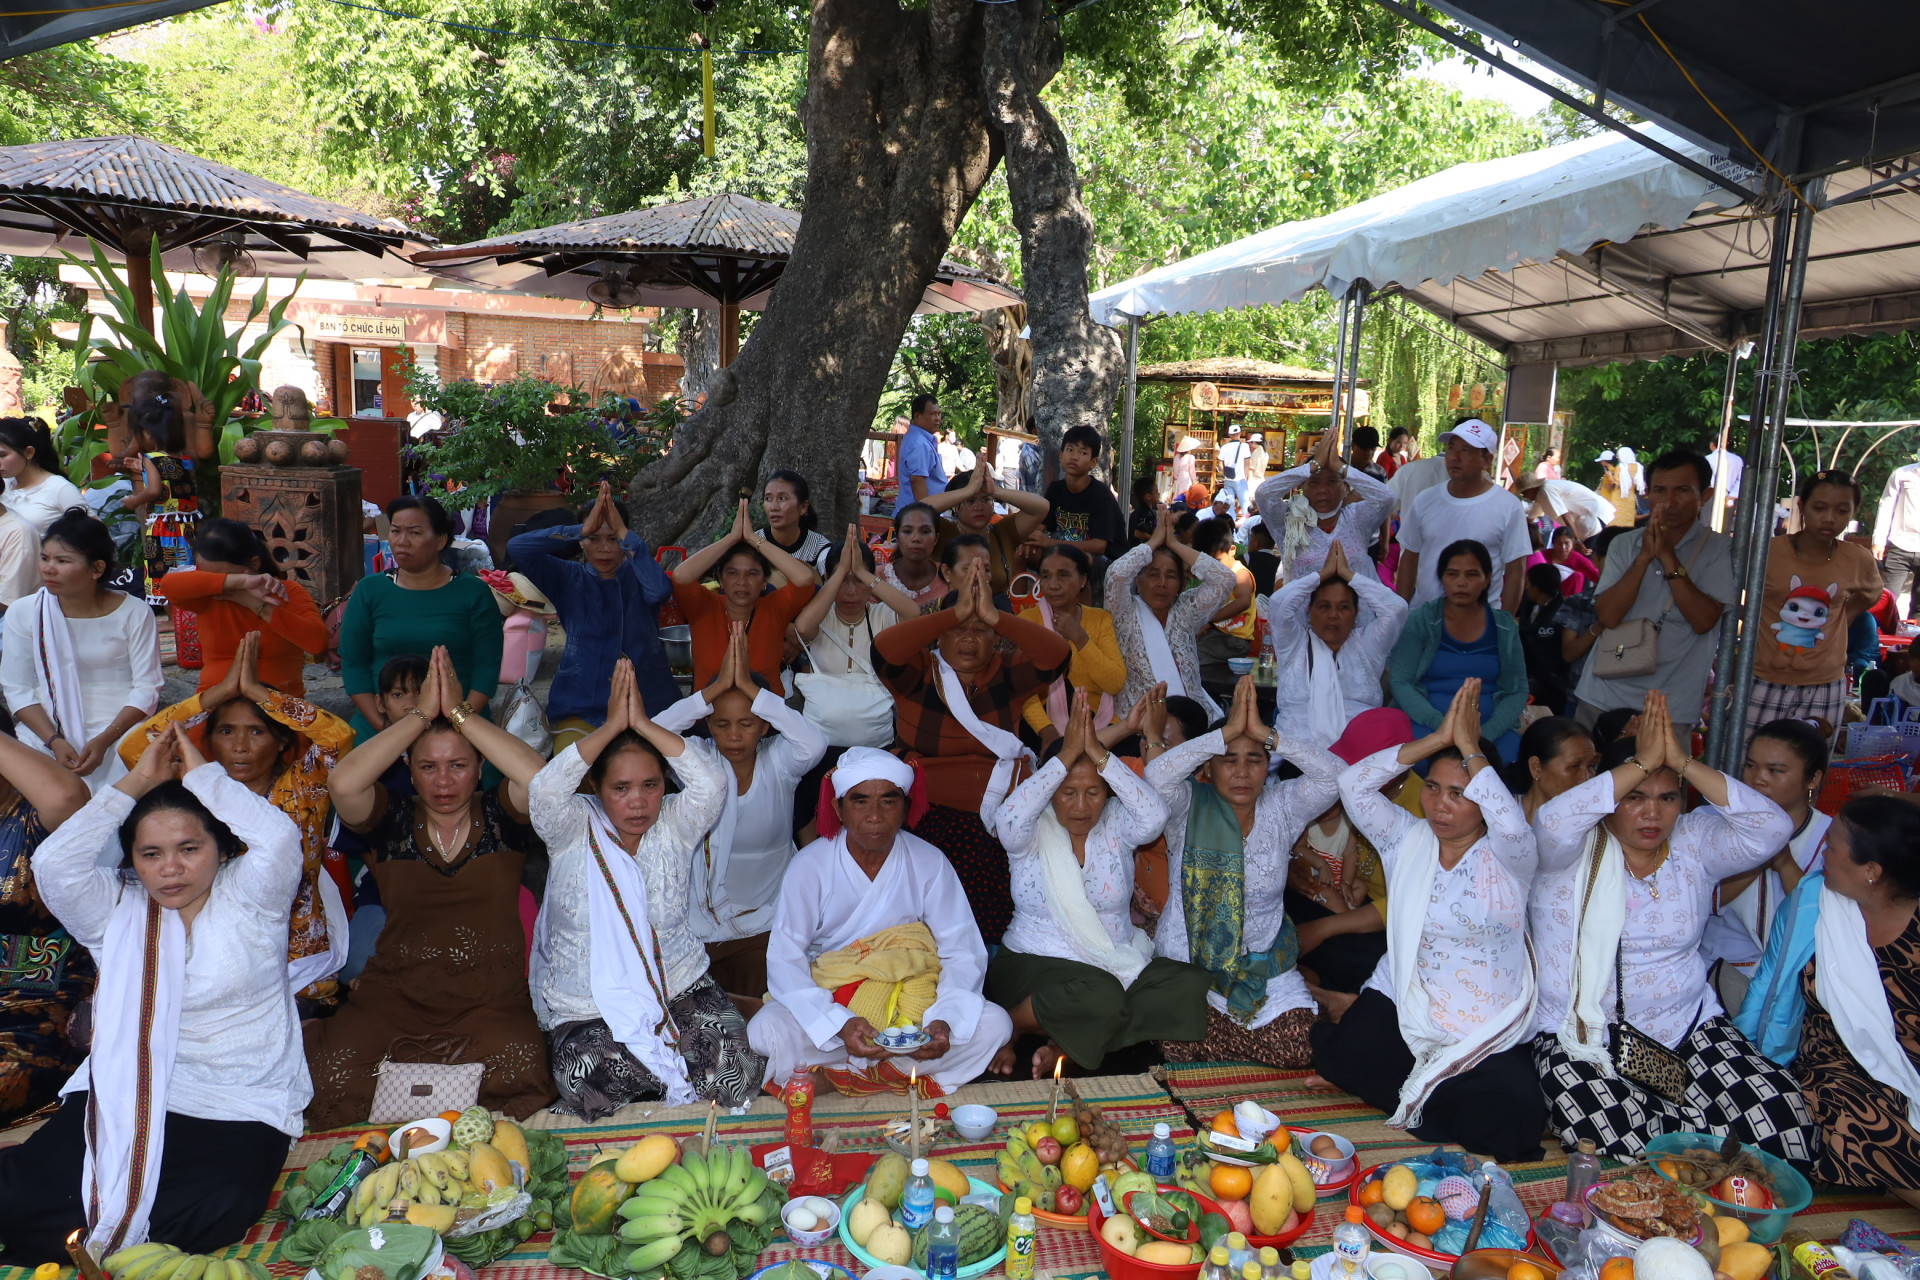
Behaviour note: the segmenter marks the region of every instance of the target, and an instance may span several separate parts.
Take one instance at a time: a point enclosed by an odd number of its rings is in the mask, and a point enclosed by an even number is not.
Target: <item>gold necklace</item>
[[[1807,558],[1800,552],[1798,542],[1798,534],[1790,535],[1790,544],[1796,556],[1803,559]],[[1834,549],[1830,549],[1823,563],[1830,563],[1833,559],[1838,543],[1836,538]]]
[[[1666,861],[1670,851],[1669,842],[1663,841],[1652,867],[1645,876],[1634,871],[1630,862],[1625,863],[1627,871],[1635,880],[1639,881],[1655,901],[1660,901],[1662,896],[1653,878]]]

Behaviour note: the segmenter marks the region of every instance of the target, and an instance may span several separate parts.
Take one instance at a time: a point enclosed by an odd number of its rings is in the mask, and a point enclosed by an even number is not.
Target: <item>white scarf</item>
[[[1051,684],[1047,693],[1047,711],[1054,727],[1064,732],[1071,713],[1070,701],[1073,687],[1068,677],[1064,675]],[[1110,726],[1116,717],[1112,695],[1102,692],[1099,696],[1094,712],[1094,726],[1096,730]],[[1055,631],[1053,608],[1042,596],[1037,603],[1045,627]]]
[[[1857,903],[1825,886],[1821,891],[1816,933],[1816,993],[1850,1055],[1873,1079],[1907,1097],[1909,1122],[1920,1127],[1920,1076],[1899,1037],[1877,961],[1868,940],[1863,914]]]
[[[87,1210],[89,1244],[97,1257],[146,1241],[162,1163],[168,1097],[178,1044],[186,965],[187,931],[177,911],[158,907],[136,881],[130,881],[111,913],[104,934],[94,1006],[94,1032],[88,1064],[87,1145],[80,1190]]]
[[[1308,660],[1307,683],[1308,739],[1317,746],[1326,747],[1337,741],[1344,733],[1350,721],[1339,679],[1338,655],[1308,627],[1306,633]]]
[[[1612,833],[1601,824],[1595,826],[1595,838],[1605,842],[1596,872],[1591,849],[1579,860],[1573,887],[1575,901],[1587,904],[1577,922],[1572,993],[1558,1037],[1561,1046],[1572,1058],[1596,1068],[1606,1079],[1614,1076],[1612,1060],[1607,1048],[1609,976],[1617,961],[1626,920],[1627,898],[1625,853]]]
[[[679,1033],[666,1006],[668,995],[644,877],[632,856],[626,852],[599,799],[589,798],[588,855],[595,862],[586,871],[591,944],[589,980],[595,1004],[613,1036],[666,1087],[666,1104],[681,1105],[697,1101],[678,1048]],[[531,969],[533,990],[542,991],[550,957],[548,915],[553,901],[550,895],[537,915]]]
[[[36,610],[35,633],[38,638],[38,650],[33,656],[33,669],[41,706],[51,717],[57,734],[77,750],[84,750],[88,739],[78,678],[79,672],[68,622],[56,597],[44,586],[33,597]]]
[[[1168,696],[1188,694],[1169,643],[1165,628],[1144,599],[1136,595],[1131,599],[1149,663],[1152,683],[1165,682]]]
[[[932,653],[940,683],[942,696],[949,712],[974,739],[997,758],[979,809],[981,819],[990,833],[994,828],[996,813],[1014,784],[1020,762],[1033,763],[1034,755],[1015,734],[982,721],[970,706],[960,677],[937,649]]]
[[[1151,960],[1152,942],[1142,930],[1134,927],[1127,943],[1115,944],[1086,893],[1083,869],[1072,852],[1071,835],[1059,821],[1050,804],[1042,811],[1035,833],[1035,847],[1042,871],[1042,889],[1053,921],[1085,961],[1110,973],[1127,988]]]
[[[1419,1127],[1425,1102],[1439,1083],[1493,1055],[1513,1047],[1530,1034],[1536,993],[1534,967],[1529,954],[1520,995],[1502,1016],[1492,1017],[1467,1038],[1456,1041],[1431,1021],[1430,1000],[1419,972],[1418,960],[1435,877],[1440,873],[1440,842],[1429,824],[1422,821],[1401,841],[1388,889],[1387,957],[1401,1035],[1416,1061],[1400,1090],[1400,1105],[1388,1124],[1397,1128]]]

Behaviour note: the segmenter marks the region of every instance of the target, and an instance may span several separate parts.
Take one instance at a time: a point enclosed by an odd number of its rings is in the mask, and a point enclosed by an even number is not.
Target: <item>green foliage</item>
[[[876,412],[874,429],[889,429],[895,418],[907,416],[911,398],[924,392],[940,396],[945,428],[953,430],[969,445],[977,447],[997,417],[997,402],[992,364],[981,325],[971,315],[932,315],[915,317],[902,339]]]
[[[150,134],[165,127],[168,102],[161,86],[141,69],[98,51],[91,43],[64,45],[0,61],[0,98],[7,106],[0,114],[0,145],[15,145],[54,139],[124,133]]]
[[[405,386],[416,408],[442,416],[444,440],[416,448],[425,471],[446,477],[462,487],[443,498],[449,507],[464,509],[509,492],[544,492],[566,475],[576,492],[585,492],[604,478],[621,492],[639,467],[652,459],[651,444],[620,422],[625,404],[612,395],[590,406],[582,390],[525,374],[495,385],[463,380],[445,382],[419,367],[408,350]],[[564,397],[571,409],[549,412]]]
[[[1449,389],[1455,385],[1504,381],[1504,367],[1491,349],[1400,298],[1390,298],[1367,308],[1360,371],[1369,384],[1369,418],[1385,441],[1388,428],[1404,426],[1413,431],[1424,456],[1438,451],[1437,433],[1460,415],[1447,404]]]

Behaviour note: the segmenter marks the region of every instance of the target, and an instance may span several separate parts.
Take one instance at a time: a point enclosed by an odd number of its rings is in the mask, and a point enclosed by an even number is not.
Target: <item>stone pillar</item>
[[[249,525],[261,534],[280,569],[292,580],[305,584],[322,610],[349,593],[364,571],[364,546],[361,531],[361,470],[350,466],[283,466],[235,463],[221,468],[222,515]]]

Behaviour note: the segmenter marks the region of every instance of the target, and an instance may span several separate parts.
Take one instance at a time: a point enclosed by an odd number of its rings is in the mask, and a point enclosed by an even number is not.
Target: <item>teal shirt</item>
[[[1438,651],[1444,627],[1444,598],[1413,608],[1389,659],[1387,673],[1391,704],[1406,712],[1418,725],[1438,726],[1445,720],[1447,708],[1434,706],[1427,698],[1422,682]],[[1518,625],[1509,613],[1489,608],[1489,623],[1497,636],[1499,672],[1492,713],[1483,715],[1482,736],[1497,741],[1502,735],[1516,730],[1528,699],[1528,678]]]
[[[338,638],[344,688],[349,695],[378,693],[378,674],[391,658],[412,654],[430,658],[435,646],[446,646],[463,689],[491,698],[497,689],[504,642],[503,619],[491,589],[477,576],[456,574],[447,585],[428,591],[408,590],[384,574],[362,579],[352,591]],[[357,709],[352,722],[361,742],[371,736],[371,727]]]

